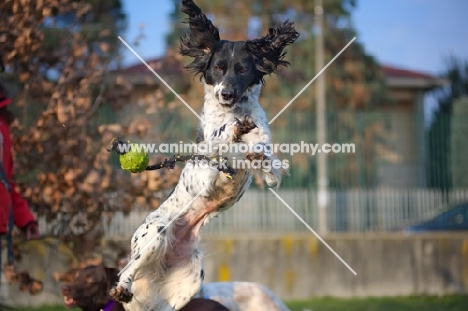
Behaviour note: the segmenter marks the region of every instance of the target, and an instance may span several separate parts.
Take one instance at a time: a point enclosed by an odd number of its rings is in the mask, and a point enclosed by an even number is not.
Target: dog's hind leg
[[[148,215],[144,222],[135,232],[132,238],[131,246],[132,252],[130,260],[126,267],[121,270],[118,283],[111,289],[110,294],[113,299],[120,302],[127,303],[131,301],[134,294],[139,294],[132,292],[132,286],[138,272],[146,265],[150,264],[160,256],[164,256],[171,239],[167,237],[167,231],[172,230],[170,227],[166,228],[166,225],[170,223],[171,213],[162,213],[159,209]]]

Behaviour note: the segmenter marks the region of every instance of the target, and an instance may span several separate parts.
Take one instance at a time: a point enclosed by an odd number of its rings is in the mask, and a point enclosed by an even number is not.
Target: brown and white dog
[[[62,294],[64,297],[64,303],[68,308],[77,307],[84,311],[124,311],[122,304],[112,300],[109,294],[110,287],[118,278],[117,274],[118,270],[114,268],[110,268],[100,265],[95,266],[88,266],[84,268],[70,270],[66,278],[70,278],[70,282],[65,283],[62,287]],[[200,297],[193,299],[180,310],[182,311],[230,311],[218,301]]]
[[[186,305],[180,311],[285,311],[289,310],[281,300],[270,290],[264,286],[258,283],[248,282],[214,282],[203,284],[199,293]],[[62,286],[62,294],[64,297],[64,304],[68,307],[77,307],[85,311],[124,311],[122,304],[113,301],[108,293],[111,284],[117,280],[117,269],[113,268],[109,268],[102,265],[93,265],[78,269],[71,269],[64,278],[70,280]]]
[[[123,305],[112,300],[109,294],[109,291],[112,285],[117,281],[118,277],[117,275],[118,271],[116,268],[110,268],[99,265],[97,266],[88,266],[84,268],[71,270],[70,272],[75,274],[69,276],[70,282],[66,283],[62,286],[62,294],[64,298],[64,303],[68,308],[76,307],[80,308],[84,311],[124,311]]]

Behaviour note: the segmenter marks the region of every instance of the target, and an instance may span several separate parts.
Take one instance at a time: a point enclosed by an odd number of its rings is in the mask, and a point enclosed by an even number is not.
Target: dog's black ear
[[[187,33],[180,38],[180,51],[182,55],[195,58],[193,62],[186,67],[188,69],[198,73],[204,72],[208,65],[210,57],[214,47],[220,40],[219,32],[218,30],[195,3],[191,0],[183,0],[181,11],[189,16],[186,21],[189,25],[189,29]]]
[[[119,281],[118,271],[116,268],[104,267],[104,270],[105,272],[108,285],[109,288]]]
[[[246,43],[249,50],[254,57],[257,69],[265,74],[277,73],[278,67],[281,66],[286,66],[290,63],[284,60],[285,53],[284,52],[285,47],[293,43],[299,37],[299,33],[295,30],[293,22],[285,21],[285,22],[273,28],[270,28],[268,34],[261,38],[247,41]]]

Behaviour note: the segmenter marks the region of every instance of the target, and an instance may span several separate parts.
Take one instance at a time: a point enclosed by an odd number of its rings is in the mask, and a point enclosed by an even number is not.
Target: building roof
[[[185,85],[190,82],[188,72],[182,67],[184,66],[181,58],[177,55],[168,55],[163,57],[146,60],[146,62],[156,73],[164,78],[167,82],[176,81]],[[128,66],[118,70],[119,73],[123,73],[133,84],[159,84],[160,82],[158,78],[150,71],[146,64],[139,61],[133,65]]]
[[[382,65],[381,67],[385,76],[388,86],[392,87],[407,88],[413,88],[425,90],[429,90],[436,87],[442,86],[448,83],[448,81],[444,79],[419,71],[404,69],[387,65]]]
[[[409,70],[400,68],[394,67],[387,65],[382,65],[381,67],[386,77],[403,77],[416,78],[431,79],[438,78],[429,74],[418,71]]]
[[[165,57],[153,58],[145,61],[150,67],[156,71],[162,70],[167,73],[180,73],[185,72],[182,61],[180,57],[172,56],[163,56]],[[139,61],[136,64],[126,67],[121,71],[131,74],[142,74],[150,72],[146,65]]]
[[[419,71],[405,69],[387,65],[381,65],[385,78],[389,87],[400,88],[410,88],[415,89],[428,90],[448,84],[448,81],[433,75]],[[181,57],[178,55],[170,55],[162,57],[150,59],[146,61],[149,66],[158,73],[163,73],[165,76],[169,75],[181,77],[187,77],[187,72],[183,67],[183,63]],[[143,75],[153,75],[144,63],[139,62],[135,64],[122,69],[121,71],[137,79],[138,76]]]

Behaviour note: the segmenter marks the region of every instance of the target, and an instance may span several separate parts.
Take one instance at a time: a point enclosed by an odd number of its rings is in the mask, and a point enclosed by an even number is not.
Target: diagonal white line
[[[191,199],[175,217],[156,235],[141,249],[139,253],[132,257],[132,258],[127,264],[118,274],[119,277],[135,260],[137,258],[143,254],[146,250],[157,238],[161,233],[165,232],[165,231],[182,213],[187,210],[194,201],[196,199],[200,196],[202,192],[206,190],[204,187],[195,197]]]
[[[199,118],[202,123],[204,123],[202,119],[184,99],[160,76],[147,64],[147,62],[142,59],[130,46],[121,36],[118,37],[126,46],[143,64],[164,84],[178,99],[182,101],[183,104],[194,114]]]
[[[314,81],[326,70],[328,66],[332,63],[341,55],[343,51],[353,43],[356,39],[356,36],[333,58],[311,81],[293,98],[290,101],[275,117],[270,120],[268,124],[270,124],[290,106]]]
[[[288,209],[306,226],[323,244],[341,261],[354,275],[358,275],[357,274],[340,256],[322,239],[307,223],[278,195],[273,189],[269,188],[269,189]]]

